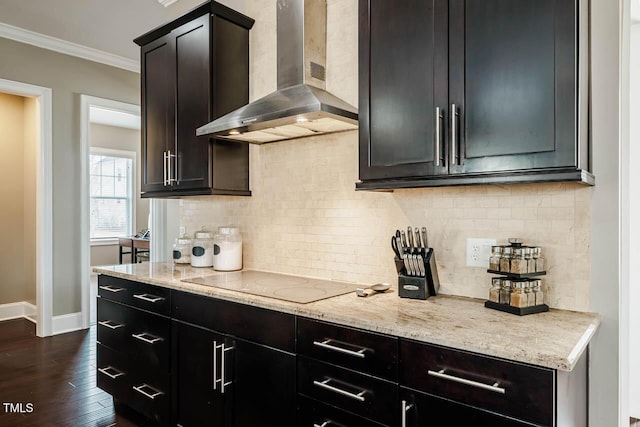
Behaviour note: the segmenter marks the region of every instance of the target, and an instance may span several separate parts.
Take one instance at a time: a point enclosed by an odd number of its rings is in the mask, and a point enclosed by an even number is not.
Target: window
[[[112,240],[118,237],[132,235],[134,212],[133,185],[135,152],[91,148],[89,163],[90,171],[90,238],[93,243]]]

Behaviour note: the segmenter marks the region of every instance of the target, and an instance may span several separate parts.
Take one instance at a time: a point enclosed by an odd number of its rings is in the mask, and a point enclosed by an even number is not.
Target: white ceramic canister
[[[199,231],[194,234],[193,244],[191,252],[191,266],[196,267],[213,267],[213,233],[202,230],[204,231]]]
[[[234,271],[242,269],[242,237],[239,228],[234,226],[224,226],[218,228],[218,231],[214,238],[214,256],[213,261],[214,269],[218,271]]]
[[[176,264],[190,264],[191,260],[192,243],[191,239],[184,236],[175,239],[175,242],[173,246],[173,262]]]

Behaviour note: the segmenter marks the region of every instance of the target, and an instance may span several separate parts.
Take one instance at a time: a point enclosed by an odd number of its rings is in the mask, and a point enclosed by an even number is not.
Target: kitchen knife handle
[[[440,107],[436,107],[435,116],[435,143],[434,166],[440,166],[441,156],[440,150],[441,148],[441,123],[442,115]]]
[[[425,248],[429,248],[428,240],[427,235],[427,231],[426,227],[422,227],[421,229],[423,244]]]
[[[413,234],[411,227],[409,226],[407,229],[407,238],[410,252],[412,252],[414,247]]]
[[[408,410],[410,410],[413,406],[413,404],[407,404],[407,400],[402,400],[401,407],[401,418],[402,424],[401,422],[401,427],[407,427],[407,417],[406,417]]]
[[[454,102],[451,106],[451,161],[451,165],[455,165],[458,164],[458,158],[457,137],[457,120],[458,114],[457,107]]]

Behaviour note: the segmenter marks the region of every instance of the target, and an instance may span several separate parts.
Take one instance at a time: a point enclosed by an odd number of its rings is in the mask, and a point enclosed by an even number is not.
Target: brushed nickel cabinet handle
[[[133,389],[138,392],[150,399],[154,400],[159,396],[163,395],[164,393],[155,389],[147,384],[143,384],[139,386],[133,386]],[[144,389],[146,389],[144,388],[151,390],[152,394],[147,393]]]
[[[125,375],[126,374],[110,366],[109,366],[105,368],[98,368],[98,371],[112,379],[115,379],[121,376]],[[115,371],[115,374],[113,374],[109,371]]]
[[[132,337],[149,344],[154,344],[158,342],[164,341],[164,339],[160,337],[156,337],[150,334],[146,333],[141,333],[137,334],[132,334]]]
[[[125,289],[123,288],[119,288],[107,285],[101,285],[103,286],[99,286],[99,288],[107,291],[115,293],[123,291],[125,291]]]
[[[338,352],[352,356],[360,358],[365,358],[367,349],[363,348],[357,351],[355,351],[343,348],[329,344],[334,341],[330,339],[326,339],[323,341],[313,341],[313,345],[329,350]]]
[[[164,151],[163,154],[163,185],[166,186],[168,185],[168,181],[167,162],[168,158],[167,153],[167,151]]]
[[[157,296],[149,294],[134,294],[133,297],[147,302],[155,303],[164,300],[164,298],[162,297]]]
[[[459,157],[458,153],[457,140],[457,120],[458,114],[457,107],[454,102],[451,106],[451,165],[455,165],[458,164]]]
[[[407,404],[407,400],[402,400],[401,405],[402,405],[401,410],[401,427],[407,427],[407,413],[413,406],[413,404]]]
[[[114,330],[125,326],[124,324],[120,324],[111,320],[106,320],[108,321],[99,321],[98,324],[102,326],[104,326],[110,329]]]
[[[225,387],[226,387],[232,384],[232,381],[226,381],[225,376],[226,367],[225,366],[225,356],[226,352],[231,351],[235,348],[233,347],[225,347],[224,342],[221,346],[222,349],[221,354],[221,376],[220,380],[221,384],[221,393],[224,394],[225,392]]]
[[[490,391],[501,394],[506,394],[506,389],[502,387],[499,387],[499,382],[496,381],[495,383],[491,385],[451,375],[445,373],[445,369],[442,369],[438,371],[427,370],[428,376],[432,376],[450,381],[459,383],[482,389]]]
[[[358,401],[363,402],[366,400],[364,396],[366,394],[366,390],[363,390],[358,393],[353,393],[328,384],[329,382],[334,380],[332,378],[328,378],[322,381],[313,380],[313,384],[316,386],[335,393],[345,396]]]
[[[435,143],[434,166],[440,166],[441,156],[441,151],[440,153],[441,145],[441,119],[443,118],[440,107],[436,107],[435,114]]]

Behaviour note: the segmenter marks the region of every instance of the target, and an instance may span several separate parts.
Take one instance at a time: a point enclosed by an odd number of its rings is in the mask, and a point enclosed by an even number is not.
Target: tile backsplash
[[[427,226],[430,243],[435,250],[441,284],[441,293],[487,298],[490,276],[485,269],[465,266],[465,238],[494,238],[504,244],[509,237],[520,237],[528,244],[541,246],[547,262],[547,275],[543,279],[551,307],[578,310],[589,310],[590,266],[590,188],[574,183],[524,184],[397,190],[393,192],[365,192],[353,190],[358,177],[358,131],[346,132],[250,147],[251,197],[212,196],[182,198],[181,203],[181,222],[190,234],[203,227],[213,230],[218,226],[232,223],[240,226],[244,236],[244,267],[363,283],[387,282],[398,283],[389,239],[396,229],[410,226]],[[349,0],[328,0],[327,89],[357,106],[357,2]],[[257,20],[251,32],[251,99],[256,99],[275,89],[275,1],[271,9],[261,0],[247,0],[248,14]]]

